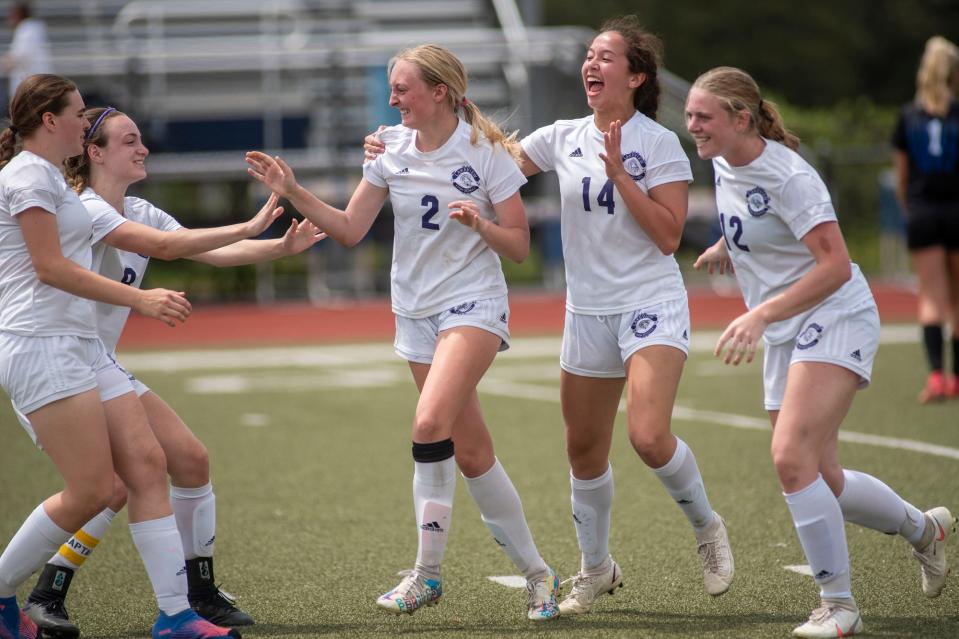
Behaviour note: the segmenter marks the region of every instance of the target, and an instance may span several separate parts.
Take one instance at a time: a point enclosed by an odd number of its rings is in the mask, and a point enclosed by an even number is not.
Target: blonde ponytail
[[[517,131],[506,134],[496,123],[484,116],[479,108],[473,102],[464,100],[462,104],[463,118],[471,127],[470,143],[476,145],[481,133],[493,146],[500,144],[518,163],[520,159],[521,147],[517,139]]]

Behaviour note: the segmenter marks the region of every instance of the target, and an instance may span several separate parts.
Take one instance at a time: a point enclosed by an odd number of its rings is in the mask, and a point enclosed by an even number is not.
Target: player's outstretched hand
[[[456,221],[478,232],[483,219],[480,215],[479,209],[475,202],[467,200],[452,201],[448,206],[451,210],[448,217]]]
[[[718,270],[719,274],[734,274],[734,270],[733,265],[728,253],[725,241],[721,238],[718,242],[704,251],[696,260],[693,265],[693,269],[700,270],[705,267],[708,273],[712,274]]]
[[[256,215],[247,222],[247,237],[255,237],[266,231],[269,227],[284,211],[283,207],[277,207],[278,197],[276,193],[271,193],[269,198],[262,208],[258,211]]]
[[[326,234],[321,231],[311,222],[305,219],[301,221],[293,219],[289,228],[283,236],[283,242],[284,252],[288,255],[292,255],[297,254],[309,248],[318,242],[326,238]]]
[[[386,150],[385,144],[379,138],[379,134],[388,127],[384,125],[380,125],[375,132],[371,133],[364,138],[364,161],[370,161],[374,160]]]
[[[293,171],[280,156],[273,157],[258,151],[246,152],[247,171],[250,175],[262,183],[274,193],[289,199],[298,187]]]
[[[138,300],[132,309],[146,316],[162,321],[170,326],[175,326],[177,322],[184,323],[193,309],[184,292],[178,292],[158,288],[156,289],[141,290]]]

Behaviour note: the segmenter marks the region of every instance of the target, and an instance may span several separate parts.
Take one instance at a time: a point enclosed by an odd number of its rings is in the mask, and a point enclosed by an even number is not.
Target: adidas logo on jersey
[[[583,152],[582,154],[581,148],[577,147],[576,149],[569,154],[569,157],[574,158],[582,158],[583,156]]]
[[[861,353],[859,349],[856,349],[848,356],[855,360],[861,362],[862,358]]]
[[[408,175],[409,171],[408,167],[403,167],[405,168],[400,169],[395,172],[396,175]]]

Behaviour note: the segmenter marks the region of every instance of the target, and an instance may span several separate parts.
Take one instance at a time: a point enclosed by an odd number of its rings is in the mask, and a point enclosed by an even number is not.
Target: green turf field
[[[378,609],[373,600],[398,582],[397,571],[410,567],[415,556],[409,434],[416,397],[410,374],[388,345],[369,345],[177,354],[132,354],[120,360],[176,408],[210,449],[218,505],[217,578],[259,622],[244,637],[386,637],[422,633],[432,637],[554,636],[559,637],[784,637],[819,603],[812,579],[784,568],[805,563],[768,455],[769,433],[761,406],[760,364],[726,369],[703,350],[694,351],[686,368],[674,429],[695,451],[713,506],[727,519],[738,571],[731,591],[716,600],[704,594],[693,535],[683,515],[631,449],[621,423],[611,456],[617,482],[610,549],[624,571],[626,587],[604,600],[593,614],[537,625],[525,620],[525,592],[491,582],[487,577],[515,572],[489,535],[461,481],[457,491],[455,513],[444,568],[444,598],[439,606],[396,618]],[[484,408],[501,459],[521,495],[534,536],[544,557],[566,578],[578,568],[579,557],[570,516],[568,475],[558,401],[558,339],[517,340],[512,350],[499,357],[481,387]],[[921,407],[914,402],[924,369],[917,343],[886,343],[879,351],[873,386],[860,395],[843,430],[852,438],[840,447],[845,466],[877,475],[922,509],[942,504],[959,511],[959,403]],[[959,579],[954,577],[940,598],[928,601],[920,591],[918,566],[903,539],[848,526],[854,588],[870,637],[959,637]],[[68,607],[87,637],[146,637],[155,615],[155,602],[121,516],[74,582]],[[0,505],[0,544],[5,543],[34,506],[59,486],[55,469],[20,431],[6,402],[0,402],[0,485],[7,487]],[[882,444],[860,443],[858,434],[878,435]],[[949,548],[959,561],[959,542]],[[898,335],[913,337],[910,327]]]

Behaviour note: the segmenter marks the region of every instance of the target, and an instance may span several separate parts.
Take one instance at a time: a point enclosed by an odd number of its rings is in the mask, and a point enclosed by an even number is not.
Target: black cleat
[[[188,585],[188,599],[193,610],[202,617],[219,626],[228,627],[253,625],[254,621],[249,615],[236,607],[236,599],[228,593],[219,589],[214,583],[213,557],[197,557],[186,561]]]
[[[254,625],[254,621],[250,615],[235,606],[236,601],[234,597],[226,592],[214,587],[214,590],[198,598],[190,596],[190,605],[197,614],[218,626],[229,627]]]
[[[79,628],[70,621],[62,599],[53,599],[46,601],[38,601],[29,598],[22,608],[23,613],[33,620],[41,632],[40,636],[53,639],[75,639],[80,636]]]

